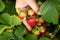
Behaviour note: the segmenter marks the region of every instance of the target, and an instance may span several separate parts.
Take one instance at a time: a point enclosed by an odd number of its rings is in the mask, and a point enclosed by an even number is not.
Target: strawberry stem
[[[10,29],[15,26],[4,26],[0,31],[0,36],[4,31],[6,29]]]
[[[52,40],[54,37],[60,29],[60,25],[57,26],[59,27],[56,27],[55,31],[52,33],[51,38]]]

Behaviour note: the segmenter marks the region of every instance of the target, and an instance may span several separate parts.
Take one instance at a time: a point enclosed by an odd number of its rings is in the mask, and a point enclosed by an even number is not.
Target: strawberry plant
[[[32,7],[27,6],[25,10],[23,11],[19,8],[15,8],[16,0],[0,0],[0,40],[60,40],[60,0],[36,0],[37,5],[40,7],[40,11],[41,15],[38,15],[34,12],[35,11],[30,8]]]

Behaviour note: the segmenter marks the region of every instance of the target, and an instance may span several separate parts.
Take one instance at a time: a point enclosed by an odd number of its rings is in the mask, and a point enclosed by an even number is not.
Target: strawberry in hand
[[[42,18],[40,18],[39,21],[40,24],[42,24],[46,21]]]
[[[16,4],[15,7],[16,9],[19,8],[24,11],[26,6],[28,6],[29,5],[33,10],[36,14],[40,15],[40,13],[38,5],[37,5],[35,0],[16,0]]]
[[[31,26],[27,23],[26,17],[26,13],[25,12],[21,12],[20,9],[15,10],[18,12],[18,17],[21,19],[23,23],[30,32],[32,30]]]
[[[31,17],[33,18],[28,18],[27,23],[31,26],[36,26],[37,24],[36,17]]]
[[[21,20],[22,19],[26,18],[26,13],[22,12],[20,12],[19,14],[18,12],[18,16]]]
[[[31,9],[28,10],[28,15],[31,16],[35,15],[34,14],[34,11]]]

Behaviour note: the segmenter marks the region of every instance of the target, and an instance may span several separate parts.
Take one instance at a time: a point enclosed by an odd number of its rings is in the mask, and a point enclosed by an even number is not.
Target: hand
[[[22,10],[24,10],[27,5],[28,7],[28,5],[34,10],[36,14],[40,15],[39,9],[38,5],[37,5],[35,0],[16,0],[16,6],[15,7],[16,9],[19,8]],[[27,21],[23,19],[22,21],[23,23],[30,32],[32,30],[31,26],[27,23]]]
[[[19,8],[22,10],[24,10],[27,5],[28,5],[34,10],[36,14],[40,15],[39,9],[38,5],[37,5],[35,0],[16,0],[16,6],[14,7]]]

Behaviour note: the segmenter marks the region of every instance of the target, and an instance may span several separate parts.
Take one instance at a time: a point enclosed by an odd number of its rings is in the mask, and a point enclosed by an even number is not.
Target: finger
[[[23,19],[23,21],[22,19],[23,23],[30,32],[32,29],[32,27],[28,24],[26,20]]]
[[[26,8],[24,7],[20,7],[20,8],[23,12]]]
[[[29,0],[27,2],[29,5],[37,14],[41,14],[37,12],[40,10],[39,9],[39,8],[35,1]]]
[[[16,3],[15,8],[21,8],[19,9],[24,10],[25,8],[28,4],[25,4],[27,3],[23,0],[16,0]]]
[[[41,15],[41,12],[39,11],[37,11],[36,14]]]

